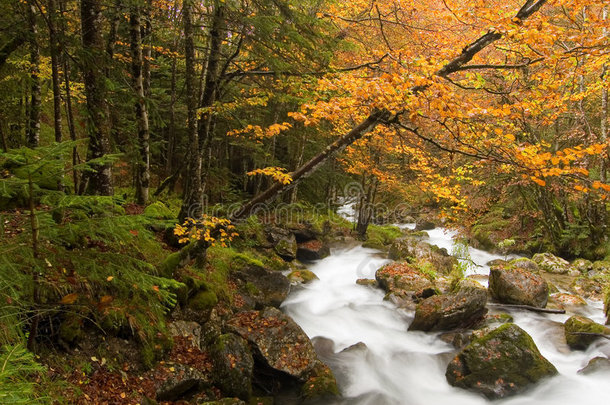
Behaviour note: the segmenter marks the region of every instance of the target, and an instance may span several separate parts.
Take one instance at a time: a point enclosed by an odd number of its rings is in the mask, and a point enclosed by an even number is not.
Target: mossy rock
[[[237,335],[231,334],[225,334],[218,337],[210,349],[210,355],[212,359],[213,367],[213,373],[216,385],[220,388],[225,395],[237,397],[244,400],[248,400],[251,396],[252,392],[252,377],[254,364],[254,360],[247,341]]]
[[[188,306],[192,309],[198,311],[202,311],[211,310],[218,302],[218,298],[216,294],[212,291],[204,291],[206,290],[198,292],[192,297],[188,300]]]
[[[564,324],[565,335],[567,344],[573,349],[578,350],[586,350],[590,344],[599,338],[601,334],[610,334],[610,328],[597,323],[590,319],[582,316],[575,315],[569,318]],[[596,335],[588,335],[586,334],[598,334]]]
[[[334,376],[331,370],[326,365],[319,363],[312,372],[312,374],[303,385],[301,391],[303,397],[308,400],[336,397],[340,396],[339,390]]]
[[[532,338],[523,330],[513,323],[503,325],[480,338],[476,339],[462,350],[449,364],[446,371],[447,381],[453,386],[472,390],[480,393],[491,399],[500,398],[511,395],[523,390],[546,377],[554,376],[558,373],[555,367],[545,358],[541,355]]]
[[[161,219],[168,220],[175,219],[177,215],[161,202],[158,201],[148,206],[144,210],[143,215],[149,218],[156,219]]]
[[[291,282],[307,284],[308,283],[319,279],[312,271],[306,270],[297,270],[290,272],[287,277]]]
[[[69,344],[73,344],[83,338],[83,318],[79,316],[69,315],[64,320],[61,324],[59,328],[59,338],[64,342]]]

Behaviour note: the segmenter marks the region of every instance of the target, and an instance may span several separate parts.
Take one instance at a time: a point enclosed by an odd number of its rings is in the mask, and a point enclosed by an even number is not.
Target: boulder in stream
[[[454,386],[478,392],[491,399],[500,398],[514,394],[543,379],[557,374],[557,370],[547,359],[542,356],[531,337],[523,330],[513,323],[509,323],[501,326],[465,347],[449,364],[445,373],[448,383]]]
[[[570,272],[573,268],[568,261],[562,258],[556,256],[550,253],[541,253],[533,255],[532,261],[536,262],[540,269],[546,272],[557,274],[566,274]]]
[[[512,267],[499,267],[491,267],[489,278],[489,290],[493,298],[501,303],[510,304],[527,305],[542,308],[546,306],[548,300],[549,286],[543,277],[520,268]]]
[[[591,343],[600,338],[600,335],[610,335],[610,328],[597,323],[590,319],[584,316],[574,315],[567,320],[564,324],[565,336],[567,344],[573,349],[580,350],[586,350]]]
[[[606,372],[610,371],[610,360],[606,357],[599,357],[599,356],[590,360],[586,366],[578,371],[579,374],[589,375],[598,372]]]
[[[388,253],[388,257],[393,260],[405,260],[421,262],[426,261],[430,263],[438,273],[445,274],[449,274],[454,268],[457,263],[457,259],[449,254],[446,249],[437,247],[426,242],[420,241],[413,237],[405,237],[397,240],[391,245]]]
[[[394,294],[405,299],[413,301],[428,297],[436,293],[434,283],[424,274],[410,264],[405,262],[396,262],[384,266],[377,270],[375,276],[378,285],[388,293]]]
[[[486,289],[474,280],[466,279],[461,281],[457,288],[456,292],[448,294],[433,296],[426,299],[417,305],[414,319],[408,330],[432,331],[449,330],[457,328],[465,328],[470,327],[481,321],[487,312],[486,304],[487,300],[487,293]]]
[[[322,259],[330,255],[330,250],[328,246],[322,242],[318,240],[311,240],[306,242],[300,243],[298,245],[296,256],[298,260],[305,261],[313,261]]]

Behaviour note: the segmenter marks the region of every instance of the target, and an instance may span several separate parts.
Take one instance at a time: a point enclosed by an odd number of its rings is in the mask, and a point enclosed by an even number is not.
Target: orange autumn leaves
[[[338,47],[331,65],[338,70],[363,65],[360,69],[331,72],[319,79],[310,99],[288,117],[305,127],[320,127],[322,134],[332,139],[348,131],[376,108],[390,110],[400,125],[391,124],[378,128],[369,136],[348,148],[341,162],[349,173],[373,175],[384,185],[409,193],[414,185],[457,209],[465,209],[468,201],[462,187],[476,187],[499,173],[513,175],[527,183],[545,187],[551,178],[563,178],[562,187],[583,192],[610,192],[610,187],[598,179],[600,162],[607,159],[607,140],[600,135],[601,91],[610,87],[607,75],[602,77],[603,66],[610,65],[609,39],[604,30],[610,24],[601,17],[606,0],[550,0],[528,20],[518,21],[513,18],[526,1],[447,0],[442,2],[403,0],[386,0],[377,2],[359,1],[347,3],[335,2],[318,15],[332,23],[350,47]],[[476,55],[468,65],[474,68],[456,72],[446,80],[435,76],[436,72],[479,36],[490,31],[501,33],[503,38]],[[258,138],[264,138],[264,134],[284,132],[289,136],[301,128],[283,126],[279,131],[254,127],[232,135],[251,133]]]

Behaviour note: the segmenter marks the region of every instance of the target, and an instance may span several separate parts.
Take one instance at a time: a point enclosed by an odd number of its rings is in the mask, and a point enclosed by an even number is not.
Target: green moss
[[[371,224],[368,228],[367,233],[367,242],[375,244],[381,246],[389,246],[397,239],[404,236],[402,231],[398,227],[389,225],[382,226],[378,225]]]
[[[290,273],[289,273],[287,277],[289,280],[297,282],[308,283],[314,280],[316,280],[319,278],[314,273],[308,270],[295,270]]]
[[[600,336],[580,335],[580,333],[598,334],[598,335],[610,332],[608,328],[603,325],[595,323],[592,319],[576,315],[569,318],[564,324],[565,336],[567,344],[573,349],[584,350],[594,341]]]
[[[306,399],[317,399],[329,397],[336,397],[340,395],[336,380],[331,370],[325,364],[318,364],[315,368],[310,378],[303,384],[301,392],[303,397]]]
[[[206,310],[212,309],[218,302],[218,298],[216,294],[212,291],[198,291],[193,297],[188,300],[188,306],[195,310],[201,311]]]
[[[144,216],[155,219],[165,219],[169,220],[177,218],[177,214],[173,212],[161,202],[158,201],[146,207],[143,213]]]

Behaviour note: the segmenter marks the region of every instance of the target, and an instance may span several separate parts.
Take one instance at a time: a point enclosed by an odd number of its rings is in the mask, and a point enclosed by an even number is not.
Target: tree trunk
[[[199,132],[200,152],[202,156],[206,156],[206,165],[204,166],[201,174],[202,178],[202,193],[204,188],[205,179],[208,173],[209,161],[211,157],[211,151],[212,131],[214,127],[214,115],[209,111],[205,111],[213,106],[216,101],[218,93],[220,60],[224,28],[224,15],[225,7],[223,1],[217,0],[214,3],[214,12],[209,33],[209,50],[205,72],[200,109],[204,109],[198,128]]]
[[[197,115],[197,92],[195,68],[195,53],[192,14],[193,0],[183,0],[183,15],[185,50],[186,76],[187,120],[189,154],[185,188],[183,201],[178,221],[182,222],[188,217],[194,218],[200,216],[202,212],[203,201],[201,179],[202,161],[201,157]]]
[[[40,54],[37,37],[38,33],[36,18],[36,12],[34,4],[29,2],[27,9],[28,21],[30,32],[30,99],[26,140],[28,147],[38,147],[40,139],[40,134],[41,96],[41,87],[39,75],[40,63]]]
[[[138,7],[133,7],[130,14],[131,55],[132,59],[132,80],[136,98],[135,107],[138,135],[138,154],[136,168],[136,203],[143,205],[147,204],[149,196],[150,166],[149,127],[148,115],[144,88],[142,43],[140,17],[140,11]]]
[[[379,124],[390,118],[391,114],[386,110],[375,110],[360,124],[328,146],[321,152],[315,156],[298,169],[291,173],[292,182],[290,183],[291,187],[297,184],[313,172],[330,157],[341,151],[372,130]],[[271,201],[287,188],[286,184],[276,183],[243,205],[232,215],[231,219],[235,221],[246,218],[251,215],[259,208],[263,205]]]
[[[66,119],[71,140],[75,142],[77,138],[74,121],[70,83],[70,66],[68,62],[68,58],[63,58],[64,81],[64,85],[66,96],[66,102],[65,106],[66,114]],[[85,191],[80,189],[80,178],[78,170],[75,168],[80,162],[78,154],[78,150],[75,145],[72,150],[72,156],[74,192],[80,194]],[[65,36],[65,21],[62,17],[60,27],[60,35],[63,39]],[[65,10],[65,0],[59,0],[59,5],[60,13],[63,17]]]
[[[61,47],[57,33],[57,13],[55,0],[48,0],[48,21],[52,74],[53,101],[54,111],[54,121],[55,141],[59,143],[62,141],[62,124],[60,78],[59,74],[60,66],[60,59]]]
[[[106,88],[104,70],[100,69],[100,63],[105,60],[104,42],[101,34],[102,30],[101,0],[81,0],[82,43],[86,55],[83,59],[83,74],[89,119],[88,126],[89,142],[87,156],[88,161],[106,156],[110,151],[110,140],[109,110],[106,100]],[[91,166],[95,172],[86,174],[88,192],[92,194],[107,195],[113,195],[112,168],[111,163],[96,163]]]

